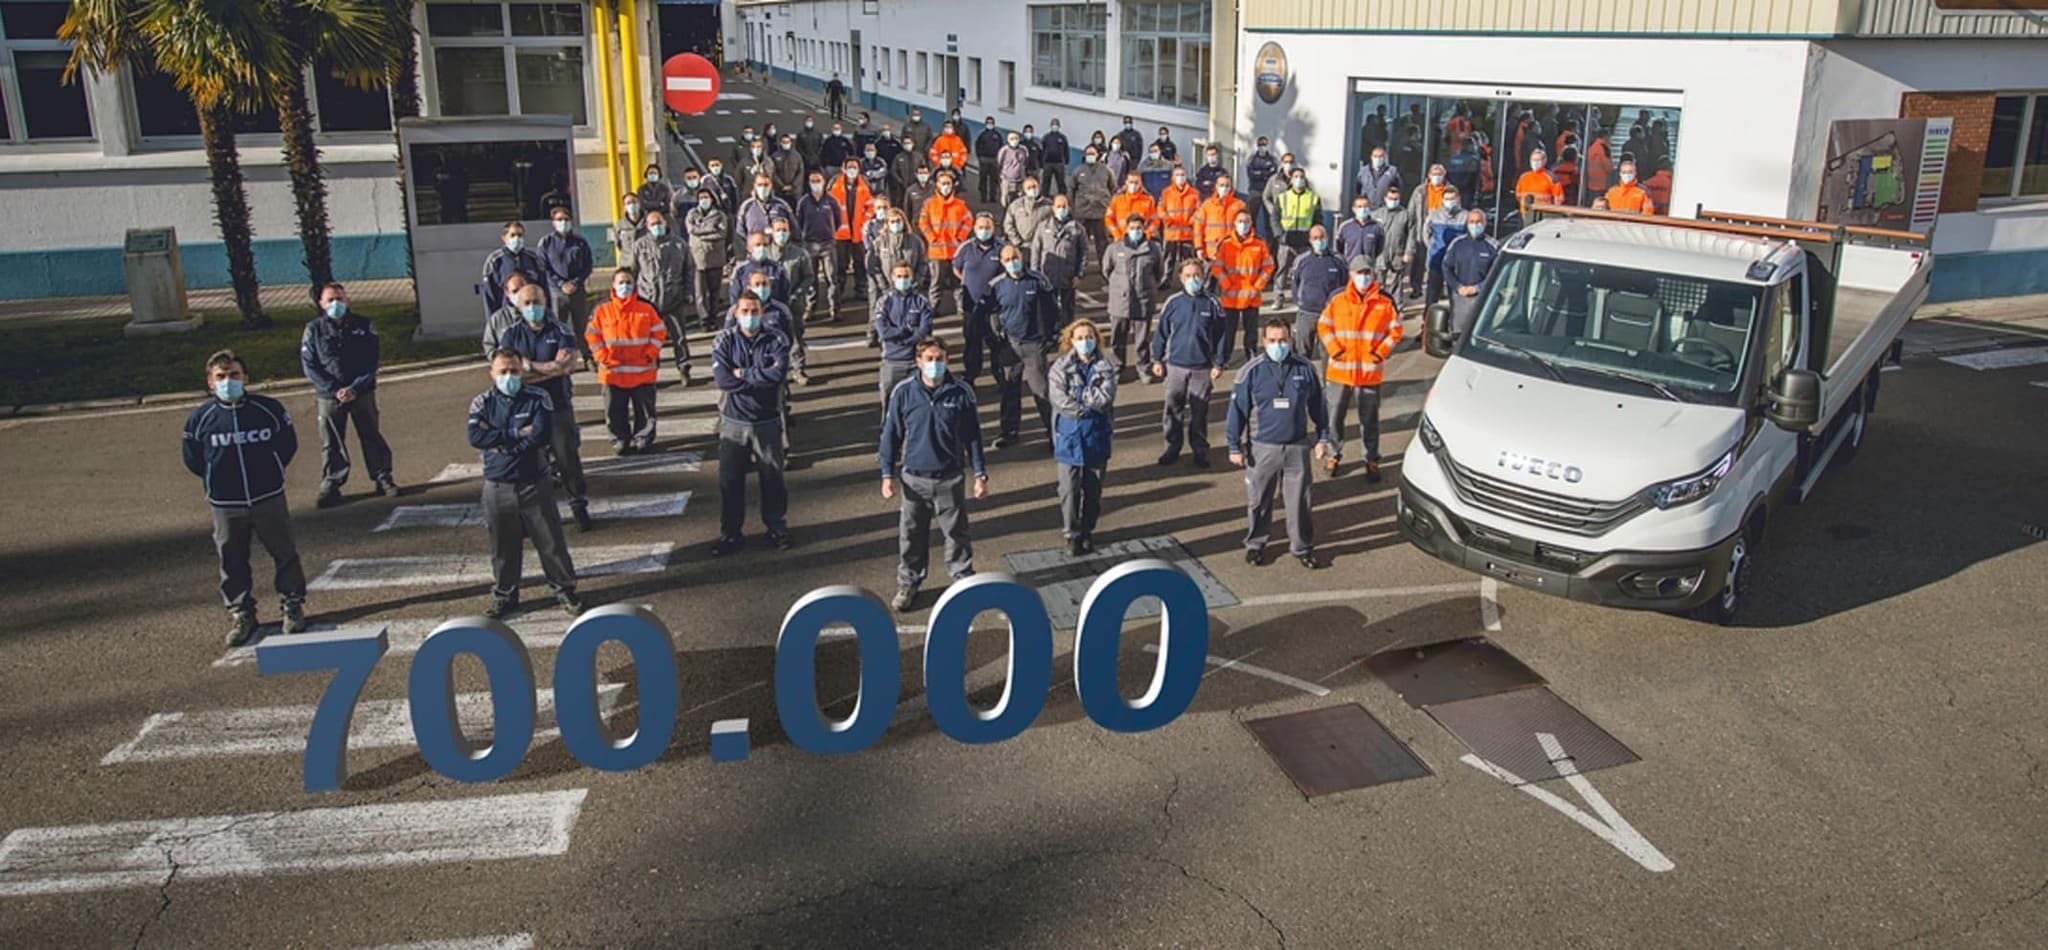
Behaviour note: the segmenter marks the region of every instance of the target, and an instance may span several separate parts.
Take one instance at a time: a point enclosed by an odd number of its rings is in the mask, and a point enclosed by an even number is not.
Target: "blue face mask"
[[[527,323],[537,325],[541,323],[546,317],[546,306],[538,304],[521,306],[521,315]]]
[[[1198,294],[1202,290],[1203,282],[1198,278],[1187,278],[1183,280],[1183,285],[1187,294],[1192,295]]]
[[[1020,276],[1024,269],[1022,261],[1017,260],[1013,260],[1004,263],[1005,270],[1013,277]]]
[[[946,364],[942,361],[920,363],[921,371],[926,379],[935,382],[944,376],[946,369]]]
[[[348,311],[348,306],[345,301],[335,300],[325,304],[323,309],[326,316],[332,319],[341,319]]]
[[[520,392],[523,382],[518,374],[509,374],[495,377],[494,382],[495,388],[501,393],[507,396],[513,396]]]
[[[1326,252],[1328,248],[1328,243],[1327,239],[1314,239],[1311,241],[1313,252],[1320,254]]]
[[[524,242],[522,236],[507,237],[504,243],[507,250],[512,252],[517,253],[523,249]]]
[[[1482,223],[1468,223],[1466,228],[1468,233],[1475,238],[1483,235],[1485,230],[1485,225]]]
[[[1290,347],[1287,343],[1269,343],[1264,346],[1267,358],[1276,363],[1283,362],[1289,357]]]
[[[760,330],[762,319],[757,313],[748,315],[738,315],[736,323],[742,331],[751,333]]]
[[[223,401],[231,402],[241,399],[244,393],[245,385],[243,380],[229,378],[216,381],[212,386],[212,390],[216,397]]]
[[[1075,351],[1083,357],[1089,357],[1093,355],[1096,349],[1096,341],[1091,338],[1075,340]]]
[[[614,292],[616,297],[620,299],[625,299],[631,297],[634,292],[634,285],[630,283],[614,284]]]
[[[765,302],[770,298],[772,290],[771,286],[765,285],[758,287],[750,288],[751,292],[759,299]]]
[[[895,278],[894,283],[895,289],[900,292],[907,293],[911,291],[913,284],[913,278]]]

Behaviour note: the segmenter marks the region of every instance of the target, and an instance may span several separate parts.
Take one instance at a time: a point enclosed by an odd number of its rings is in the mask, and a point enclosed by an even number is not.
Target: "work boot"
[[[1310,570],[1320,570],[1326,566],[1324,563],[1318,560],[1312,551],[1311,552],[1303,553],[1296,555],[1296,558],[1303,567]]]
[[[1083,543],[1079,538],[1069,538],[1066,546],[1067,552],[1070,557],[1080,557],[1085,553]]]
[[[343,500],[338,488],[332,489],[323,489],[319,494],[316,500],[316,507],[320,509],[327,509],[340,505]]]
[[[1161,454],[1157,460],[1157,465],[1161,467],[1168,466],[1176,462],[1179,456],[1177,452],[1172,451],[1168,451]]]
[[[1014,434],[999,434],[993,445],[996,450],[1004,449],[1016,443],[1019,437]]]
[[[1262,549],[1247,549],[1245,553],[1245,559],[1247,564],[1254,566],[1262,566]]]
[[[740,551],[743,546],[743,539],[738,537],[720,537],[711,548],[710,553],[715,557],[723,557]]]
[[[1207,470],[1211,464],[1207,452],[1197,452],[1192,454],[1191,459],[1193,465],[1197,468]]]
[[[556,592],[555,602],[562,611],[572,617],[580,616],[585,610],[584,605],[573,590]]]
[[[283,610],[284,618],[282,625],[282,631],[286,634],[296,634],[305,632],[309,626],[302,602],[285,603]]]
[[[377,479],[375,486],[375,494],[381,497],[395,497],[400,493],[393,477],[387,474]]]
[[[914,586],[900,586],[892,602],[893,609],[898,612],[908,612],[914,604],[919,590]]]
[[[231,614],[231,627],[225,639],[226,645],[230,647],[238,647],[246,644],[255,637],[258,628],[256,613],[252,611],[236,611]]]
[[[484,616],[491,619],[503,619],[518,610],[518,598],[507,598],[493,597],[491,604],[484,612]]]
[[[1379,470],[1379,464],[1375,461],[1368,461],[1366,464],[1366,470],[1365,477],[1367,482],[1373,484],[1378,484],[1383,480]]]
[[[581,532],[587,532],[592,530],[594,526],[594,521],[589,513],[587,503],[576,502],[571,505],[571,516]]]
[[[770,544],[778,550],[786,551],[794,548],[794,538],[788,531],[777,531],[768,533],[767,538]]]

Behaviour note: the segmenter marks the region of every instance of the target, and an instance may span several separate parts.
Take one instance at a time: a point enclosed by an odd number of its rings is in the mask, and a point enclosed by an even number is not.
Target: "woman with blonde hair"
[[[1091,538],[1099,516],[1103,479],[1110,456],[1118,367],[1100,345],[1100,332],[1091,319],[1073,320],[1059,335],[1058,357],[1049,372],[1050,399],[1054,412],[1054,452],[1059,471],[1058,489],[1068,554],[1076,557],[1093,551]]]

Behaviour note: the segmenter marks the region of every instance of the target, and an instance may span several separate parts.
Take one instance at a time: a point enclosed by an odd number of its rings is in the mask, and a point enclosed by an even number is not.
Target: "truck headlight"
[[[1660,509],[1668,509],[1697,501],[1708,496],[1731,469],[1737,454],[1737,449],[1731,449],[1713,465],[1701,472],[1687,477],[1652,486],[1645,491],[1648,501]]]
[[[1444,449],[1444,442],[1426,414],[1421,417],[1418,428],[1418,434],[1425,448],[1432,454],[1438,454]]]

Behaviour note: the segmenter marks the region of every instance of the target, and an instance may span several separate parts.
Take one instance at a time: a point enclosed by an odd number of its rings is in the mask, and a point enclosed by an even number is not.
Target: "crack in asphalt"
[[[130,945],[130,950],[136,950],[140,947],[149,928],[167,912],[173,901],[169,891],[181,867],[170,847],[159,844],[159,849],[167,865],[167,872],[165,877],[158,885],[159,904],[155,911],[139,926]]]
[[[1998,903],[1976,915],[1966,926],[1948,936],[1958,938],[1970,935],[1992,919],[2006,911],[2040,898],[2048,892],[2048,877],[2044,877],[2040,882],[2024,893]],[[1923,930],[1888,946],[1897,947],[1911,945],[1949,930],[1952,925],[1939,925]]]
[[[2043,791],[2042,776],[2044,765],[2043,760],[2031,750],[2023,737],[2015,732],[2001,730],[2000,734],[2013,742],[2029,763],[2026,778],[2030,790],[2036,792]]]

